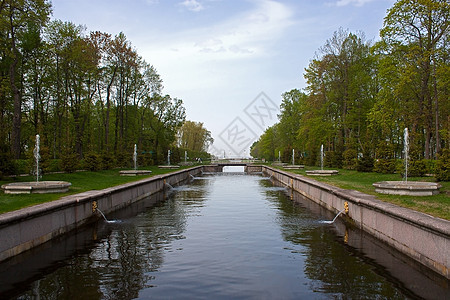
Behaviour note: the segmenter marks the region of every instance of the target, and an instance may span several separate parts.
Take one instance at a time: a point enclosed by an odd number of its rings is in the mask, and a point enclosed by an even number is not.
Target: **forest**
[[[303,74],[307,83],[304,89],[293,89],[283,94],[277,123],[267,129],[251,148],[251,155],[270,161],[278,160],[279,152],[282,161],[290,161],[293,148],[297,154],[296,160],[308,165],[318,166],[321,144],[325,150],[325,165],[329,167],[391,173],[398,171],[398,161],[404,157],[404,130],[408,127],[411,167],[412,174],[419,176],[429,173],[439,172],[441,180],[450,180],[450,103],[449,99],[450,77],[449,35],[450,31],[450,3],[446,0],[399,0],[387,11],[378,42],[368,41],[362,32],[353,33],[340,28],[325,43],[318,51]]]
[[[41,160],[44,171],[73,170],[78,168],[105,169],[129,165],[135,144],[137,144],[141,166],[165,162],[168,148],[172,151],[172,160],[176,161],[184,150],[192,150],[197,155],[207,156],[205,149],[207,145],[196,145],[189,149],[190,144],[185,142],[186,149],[177,148],[177,138],[186,118],[182,100],[163,93],[163,80],[152,65],[143,59],[123,33],[115,35],[97,31],[88,32],[84,26],[50,19],[52,7],[49,0],[0,0],[0,176],[24,171],[34,148],[36,134],[40,135]],[[210,132],[197,123],[191,121],[189,129],[205,134],[204,143],[211,142]]]

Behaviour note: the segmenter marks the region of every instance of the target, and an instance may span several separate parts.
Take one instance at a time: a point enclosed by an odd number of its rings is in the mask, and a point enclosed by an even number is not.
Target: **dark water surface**
[[[331,220],[334,215],[296,193],[281,187],[275,187],[266,177],[236,174],[232,175],[208,175],[197,178],[190,184],[178,187],[167,193],[160,193],[107,217],[111,219],[121,219],[122,223],[108,224],[102,220],[98,223],[69,236],[53,241],[8,261],[0,264],[0,299],[207,299],[417,299],[446,299],[449,294],[448,281],[425,269],[358,230],[338,220],[332,225],[322,224],[319,220]]]

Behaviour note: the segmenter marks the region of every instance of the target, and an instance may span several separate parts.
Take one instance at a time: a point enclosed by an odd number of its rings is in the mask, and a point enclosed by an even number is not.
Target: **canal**
[[[225,174],[208,174],[195,178],[188,184],[168,189],[105,217],[118,221],[108,223],[104,220],[69,235],[50,242],[0,264],[0,299],[7,299],[248,299],[422,299],[445,299],[449,292],[448,281],[422,268],[402,255],[339,219],[333,225],[320,222],[333,219],[334,215],[297,193],[276,185],[268,178],[259,175]]]

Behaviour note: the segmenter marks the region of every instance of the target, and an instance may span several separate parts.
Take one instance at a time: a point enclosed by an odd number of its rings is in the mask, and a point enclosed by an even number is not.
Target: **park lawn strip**
[[[142,176],[119,176],[119,169],[94,172],[87,171],[83,171],[72,173],[45,174],[40,181],[66,181],[72,184],[68,192],[64,193],[34,194],[6,194],[0,191],[0,214],[43,203],[53,201],[65,196],[79,193],[91,190],[100,190],[119,185],[135,181],[161,174],[165,174],[189,167],[181,167],[177,170],[165,169],[160,169],[156,166],[142,169],[153,171],[150,175]],[[31,176],[22,176],[6,181],[0,181],[0,185],[15,182],[24,182],[35,181],[35,178]]]
[[[356,190],[366,194],[375,195],[380,200],[425,213],[443,219],[450,220],[450,182],[439,182],[443,186],[440,190],[440,194],[431,196],[413,196],[391,195],[376,193],[372,184],[381,181],[401,181],[402,179],[399,174],[383,174],[371,172],[359,172],[352,170],[338,169],[340,174],[332,176],[307,176],[305,171],[318,168],[306,167],[305,169],[292,171],[291,172],[305,176],[340,188]],[[407,181],[434,181],[434,177],[411,177]]]

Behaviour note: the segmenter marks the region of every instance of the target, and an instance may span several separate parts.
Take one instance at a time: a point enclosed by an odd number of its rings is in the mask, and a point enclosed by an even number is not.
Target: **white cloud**
[[[190,29],[166,36],[160,40],[159,44],[152,43],[148,50],[153,60],[164,64],[173,65],[175,57],[183,61],[183,64],[188,62],[192,63],[196,62],[202,64],[208,61],[226,61],[259,56],[268,54],[270,46],[283,35],[285,29],[293,23],[291,19],[292,13],[287,6],[277,2],[268,0],[256,1],[257,6],[252,10],[240,14],[222,22],[206,26],[200,28]],[[167,54],[167,49],[176,49],[177,53],[172,51],[170,59]]]
[[[203,5],[199,2],[196,0],[186,0],[182,2],[181,1],[180,5],[184,6],[188,9],[195,12],[198,12],[204,9]]]
[[[372,0],[338,0],[335,5],[340,7],[349,5],[362,6],[367,3],[374,1]]]

